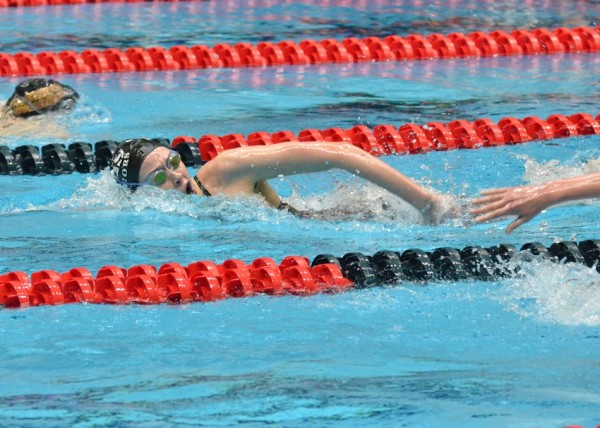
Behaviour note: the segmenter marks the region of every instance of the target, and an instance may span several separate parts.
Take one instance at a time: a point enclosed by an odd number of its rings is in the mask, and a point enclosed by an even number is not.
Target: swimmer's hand
[[[474,199],[472,203],[480,207],[471,209],[470,213],[476,216],[475,221],[479,223],[506,216],[516,215],[517,219],[510,223],[506,230],[507,235],[523,224],[527,222],[554,203],[552,183],[536,186],[523,186],[506,188],[488,189],[481,192],[482,197]]]
[[[462,211],[453,197],[440,195],[436,194],[432,196],[432,202],[421,211],[424,219],[427,224],[438,224],[447,219],[452,218],[456,218],[460,216]]]

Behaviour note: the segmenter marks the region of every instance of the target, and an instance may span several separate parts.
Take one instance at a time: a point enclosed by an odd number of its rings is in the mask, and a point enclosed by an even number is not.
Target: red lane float
[[[437,33],[427,35],[411,34],[404,36],[394,35],[383,38],[373,37],[317,40],[309,39],[298,42],[286,40],[277,43],[261,42],[256,45],[249,43],[219,43],[211,47],[205,45],[162,47],[134,47],[123,50],[113,48],[102,51],[87,49],[79,53],[72,51],[30,53],[22,52],[14,54],[0,53],[0,76],[20,76],[89,73],[195,69],[204,68],[257,67],[283,65],[300,65],[334,63],[371,62],[517,55],[600,52],[600,27],[591,28],[583,26],[574,28],[538,29],[529,30],[518,29],[509,33],[499,30],[488,33],[481,32],[441,34]],[[0,5],[23,5],[32,4],[29,0],[0,0]]]
[[[192,136],[178,136],[173,139],[172,145],[175,149],[180,143],[186,143],[197,148],[203,162],[209,161],[225,150],[243,146],[266,145],[289,141],[310,142],[314,141],[343,142],[350,143],[376,156],[395,154],[415,154],[456,149],[471,149],[509,144],[517,144],[537,140],[543,140],[596,134],[600,134],[600,114],[595,117],[588,113],[576,113],[569,116],[558,114],[552,114],[545,120],[533,115],[520,119],[506,116],[495,123],[490,118],[481,118],[472,122],[465,120],[455,120],[448,123],[432,122],[422,125],[411,123],[398,127],[387,124],[377,125],[372,130],[361,124],[349,129],[329,128],[324,130],[306,129],[299,131],[297,135],[290,131],[279,131],[272,134],[265,132],[253,132],[246,137],[241,134],[229,134],[221,136],[209,134],[201,136],[197,139]]]
[[[8,308],[75,303],[143,304],[182,303],[198,301],[207,302],[232,297],[245,297],[257,294],[280,295],[288,294],[307,295],[323,292],[341,291],[355,285],[344,277],[337,264],[326,264],[310,267],[308,258],[291,256],[283,259],[279,265],[271,258],[259,258],[248,264],[236,259],[225,260],[221,265],[208,261],[198,261],[185,266],[175,263],[166,263],[159,268],[149,265],[137,265],[126,269],[115,266],[103,266],[95,277],[85,268],[74,268],[62,274],[52,270],[42,270],[29,275],[19,271],[0,275],[0,304]]]

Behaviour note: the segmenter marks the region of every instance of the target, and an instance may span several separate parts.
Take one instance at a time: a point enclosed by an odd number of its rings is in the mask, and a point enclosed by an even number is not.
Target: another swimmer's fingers
[[[475,222],[480,223],[490,220],[498,218],[503,216],[507,214],[502,210],[497,210],[475,217]]]
[[[479,213],[479,215],[476,214],[478,213],[474,213],[476,216],[474,220],[478,223],[486,222],[486,221],[509,215],[509,213],[507,213],[505,209],[496,209],[496,210],[485,212]]]
[[[485,189],[480,191],[480,194],[484,195],[488,195],[501,194],[505,193],[510,190],[515,189],[512,187],[508,187],[504,188],[499,188]]]
[[[503,199],[504,195],[503,194],[500,194],[496,195],[489,195],[482,197],[473,199],[472,202],[473,204],[478,205],[487,204],[493,202],[499,201],[499,200]]]
[[[502,215],[507,214],[508,208],[507,209],[506,204],[502,199],[500,201],[489,203],[477,208],[475,208],[469,211],[472,214],[476,215],[488,213],[487,215],[496,214],[493,218]]]
[[[481,197],[473,199],[473,203],[478,205],[483,204],[499,201],[503,199],[511,196],[510,192],[512,191],[512,188],[505,188],[501,189],[489,189],[481,191]]]
[[[506,234],[509,234],[517,228],[523,224],[529,221],[532,217],[530,216],[519,216],[516,220],[510,223],[506,230]]]

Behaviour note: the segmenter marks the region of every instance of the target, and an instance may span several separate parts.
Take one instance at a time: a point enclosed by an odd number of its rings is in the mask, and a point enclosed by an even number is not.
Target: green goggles
[[[148,175],[144,183],[146,185],[153,185],[159,187],[165,183],[167,179],[167,170],[163,168],[159,168]],[[171,150],[171,151],[166,161],[166,165],[167,169],[174,170],[178,169],[181,163],[181,155],[176,151]]]

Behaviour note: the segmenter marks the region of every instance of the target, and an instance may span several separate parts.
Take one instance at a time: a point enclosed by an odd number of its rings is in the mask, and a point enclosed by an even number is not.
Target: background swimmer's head
[[[9,113],[16,117],[25,118],[53,111],[68,111],[73,109],[77,103],[79,95],[76,91],[69,86],[50,79],[37,78],[35,79],[29,79],[20,83],[16,86],[15,91],[5,104],[2,111],[5,114]]]
[[[139,186],[140,172],[141,167],[145,159],[158,147],[164,147],[168,148],[167,144],[159,140],[144,138],[126,140],[117,146],[111,162],[111,170],[117,182],[131,188],[135,188]]]

